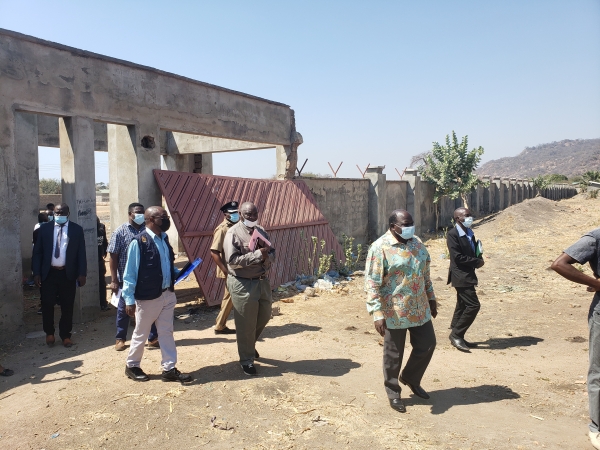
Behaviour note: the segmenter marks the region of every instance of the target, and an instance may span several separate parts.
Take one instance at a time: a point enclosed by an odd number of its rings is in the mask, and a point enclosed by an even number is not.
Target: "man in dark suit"
[[[450,342],[454,347],[464,352],[470,352],[469,348],[477,346],[470,343],[464,339],[466,332],[473,323],[481,306],[474,287],[479,283],[474,270],[483,266],[484,262],[482,255],[477,256],[477,242],[471,227],[474,219],[469,209],[462,207],[454,211],[455,226],[447,234],[447,244],[450,255],[450,264],[447,283],[452,285],[457,290],[457,302],[451,324]]]
[[[63,203],[55,206],[54,221],[42,224],[34,248],[32,261],[34,280],[37,286],[41,288],[43,328],[46,334],[46,342],[49,346],[54,344],[54,304],[57,297],[61,308],[61,316],[59,324],[59,334],[65,347],[72,347],[71,335],[74,303],[76,289],[76,285],[84,286],[86,282],[87,268],[84,234],[81,226],[69,221],[69,206]]]

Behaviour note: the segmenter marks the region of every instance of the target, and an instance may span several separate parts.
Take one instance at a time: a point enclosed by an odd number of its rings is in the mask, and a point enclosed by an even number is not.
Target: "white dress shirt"
[[[54,256],[57,240],[61,231],[61,226],[55,222],[54,224],[52,253],[51,266],[61,267],[66,265],[66,251],[68,244],[68,230],[69,220],[62,226],[62,236],[60,242],[60,254],[58,258]]]

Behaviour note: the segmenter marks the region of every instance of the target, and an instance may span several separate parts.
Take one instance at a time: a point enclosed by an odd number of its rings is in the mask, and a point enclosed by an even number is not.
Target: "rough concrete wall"
[[[40,198],[39,207],[40,210],[45,210],[48,203],[53,203],[56,205],[62,202],[62,194],[40,194]]]
[[[421,202],[420,207],[421,215],[420,213],[421,221],[421,233],[426,232],[431,232],[435,230],[436,222],[436,217],[435,206],[433,202],[435,186],[422,180],[420,182],[421,196],[420,194]]]
[[[341,243],[343,234],[355,238],[355,244],[366,244],[368,240],[368,203],[369,181],[365,179],[317,178],[303,178],[316,200],[319,208],[329,223],[335,235]]]
[[[399,180],[393,180],[391,181],[387,181],[386,206],[386,214],[389,216],[391,212],[397,209],[407,209],[407,196],[408,182]]]

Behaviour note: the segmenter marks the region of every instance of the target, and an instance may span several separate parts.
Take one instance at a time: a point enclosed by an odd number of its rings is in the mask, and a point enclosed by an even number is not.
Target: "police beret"
[[[228,213],[237,212],[239,203],[236,201],[232,201],[223,205],[220,209],[221,212]]]

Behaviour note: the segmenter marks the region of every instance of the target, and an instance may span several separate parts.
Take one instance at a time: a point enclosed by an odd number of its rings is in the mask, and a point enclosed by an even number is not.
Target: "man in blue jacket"
[[[145,229],[133,238],[128,248],[123,284],[122,296],[125,302],[127,315],[136,317],[136,324],[131,341],[125,372],[128,377],[135,381],[147,381],[149,378],[140,367],[144,351],[144,345],[149,335],[152,324],[156,323],[162,358],[162,381],[192,381],[191,375],[182,373],[176,368],[177,354],[173,331],[173,315],[177,301],[174,291],[174,283],[176,275],[174,264],[174,254],[166,233],[170,226],[170,218],[162,207],[152,206],[145,211]]]
[[[45,223],[40,226],[32,257],[32,266],[35,284],[41,289],[43,328],[46,334],[46,342],[49,346],[55,343],[54,331],[54,305],[57,298],[61,308],[61,317],[59,323],[59,334],[65,347],[72,347],[71,335],[74,303],[77,283],[81,288],[86,283],[87,267],[84,234],[81,226],[69,220],[70,211],[67,204],[62,203],[54,207],[54,221]]]

